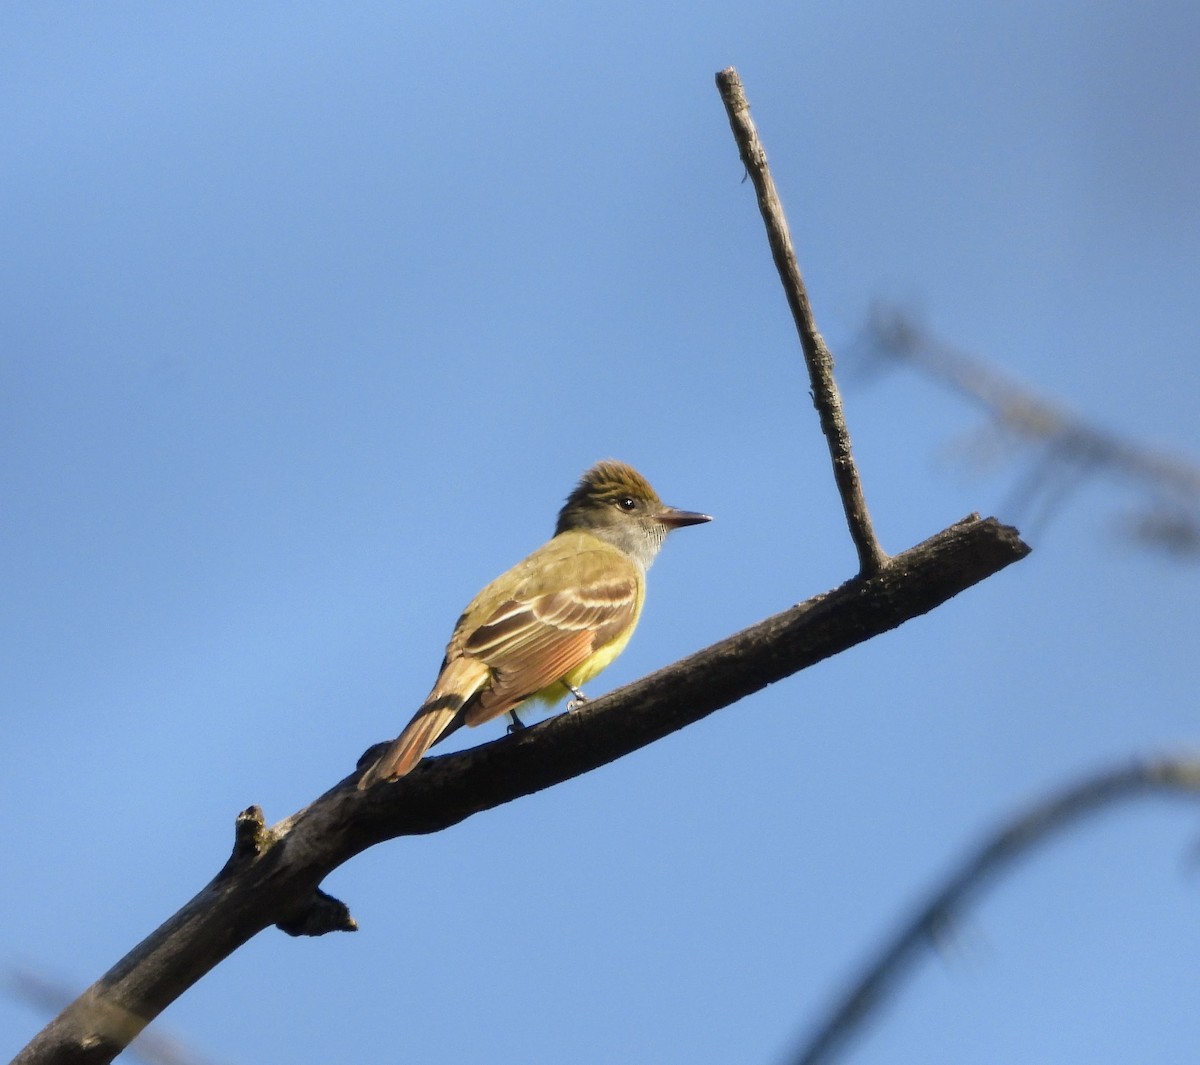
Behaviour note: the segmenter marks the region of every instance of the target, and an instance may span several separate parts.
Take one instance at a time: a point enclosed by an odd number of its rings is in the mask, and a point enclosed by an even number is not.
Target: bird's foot
[[[520,720],[515,711],[510,711],[509,714],[511,721],[507,729],[507,734],[513,734],[524,730],[527,726]]]
[[[568,684],[567,687],[573,697],[567,704],[567,711],[570,712],[576,711],[589,701],[587,696],[581,690]]]

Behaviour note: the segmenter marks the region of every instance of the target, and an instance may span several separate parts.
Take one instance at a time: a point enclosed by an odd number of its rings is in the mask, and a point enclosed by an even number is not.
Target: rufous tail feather
[[[378,780],[393,780],[407,775],[451,723],[461,706],[462,699],[455,699],[451,705],[432,706],[422,710],[375,764],[361,779],[358,786],[360,790],[369,787]]]
[[[395,780],[408,774],[424,755],[441,737],[463,707],[489,677],[488,667],[477,660],[458,658],[445,667],[434,688],[420,709],[400,735],[388,748],[378,761],[363,775],[358,784],[360,791],[380,780]]]

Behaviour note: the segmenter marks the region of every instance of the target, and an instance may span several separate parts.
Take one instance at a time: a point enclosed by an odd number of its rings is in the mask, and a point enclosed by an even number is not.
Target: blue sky
[[[996,512],[1020,470],[974,474],[952,458],[978,426],[976,413],[917,378],[855,379],[850,355],[875,298],[909,306],[940,334],[1114,432],[1196,458],[1200,255],[1200,9],[1188,2],[784,5],[736,5],[95,5],[7,4],[0,16],[3,257],[0,263],[1,664],[6,708],[0,771],[0,959],[83,987],[186,901],[226,860],[236,812],[256,802],[278,821],[345,774],[366,745],[397,733],[429,687],[455,616],[479,586],[542,542],[578,473],[602,456],[634,462],[671,502],[717,519],[674,536],[654,570],[638,637],[590,692],[605,691],[850,577],[854,567],[792,329],[712,78],[731,63],[741,72],[781,190],[820,325],[842,362],[848,417],[876,525],[887,549],[899,552],[973,510]],[[328,880],[363,930],[306,942],[264,933],[166,1011],[161,1024],[215,1061],[778,1062],[882,937],[985,831],[1046,790],[1125,758],[1195,746],[1197,570],[1127,548],[1109,523],[1131,498],[1095,483],[1035,537],[1032,557],[939,610],[601,771],[426,839],[401,840],[359,857]],[[1200,944],[1195,807],[1165,800],[1127,807],[1039,854],[968,915],[946,955],[929,958],[846,1058],[853,1062],[1191,1060],[1198,1035],[1195,964]],[[44,1020],[24,1004],[0,997],[0,1051],[16,1052]]]

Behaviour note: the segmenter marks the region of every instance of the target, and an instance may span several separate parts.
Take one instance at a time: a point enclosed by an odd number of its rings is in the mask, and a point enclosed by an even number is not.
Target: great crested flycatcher
[[[624,462],[602,461],[587,471],[561,508],[553,538],[481,591],[465,609],[454,628],[436,684],[407,727],[360,780],[358,788],[405,776],[458,717],[471,727],[513,711],[527,699],[553,703],[569,693],[582,701],[581,687],[612,662],[625,647],[639,619],[644,600],[645,575],[670,529],[711,521],[708,515],[667,507],[642,475]]]

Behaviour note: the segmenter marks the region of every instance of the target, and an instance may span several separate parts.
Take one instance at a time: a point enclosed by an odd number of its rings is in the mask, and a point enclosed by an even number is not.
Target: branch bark
[[[791,674],[919,616],[1029,553],[1014,529],[973,515],[895,558],[873,577],[856,579],[765,620],[652,675],[517,734],[462,752],[425,760],[412,774],[386,787],[357,791],[357,770],[305,808],[269,829],[256,806],[239,816],[233,855],[211,883],[54,1019],[16,1058],[13,1065],[95,1065],[112,1060],[155,1016],[233,951],[273,923],[296,935],[356,928],[347,908],[318,889],[327,874],[360,851],[398,836],[436,832],[474,815],[589,771],[653,742]]]

